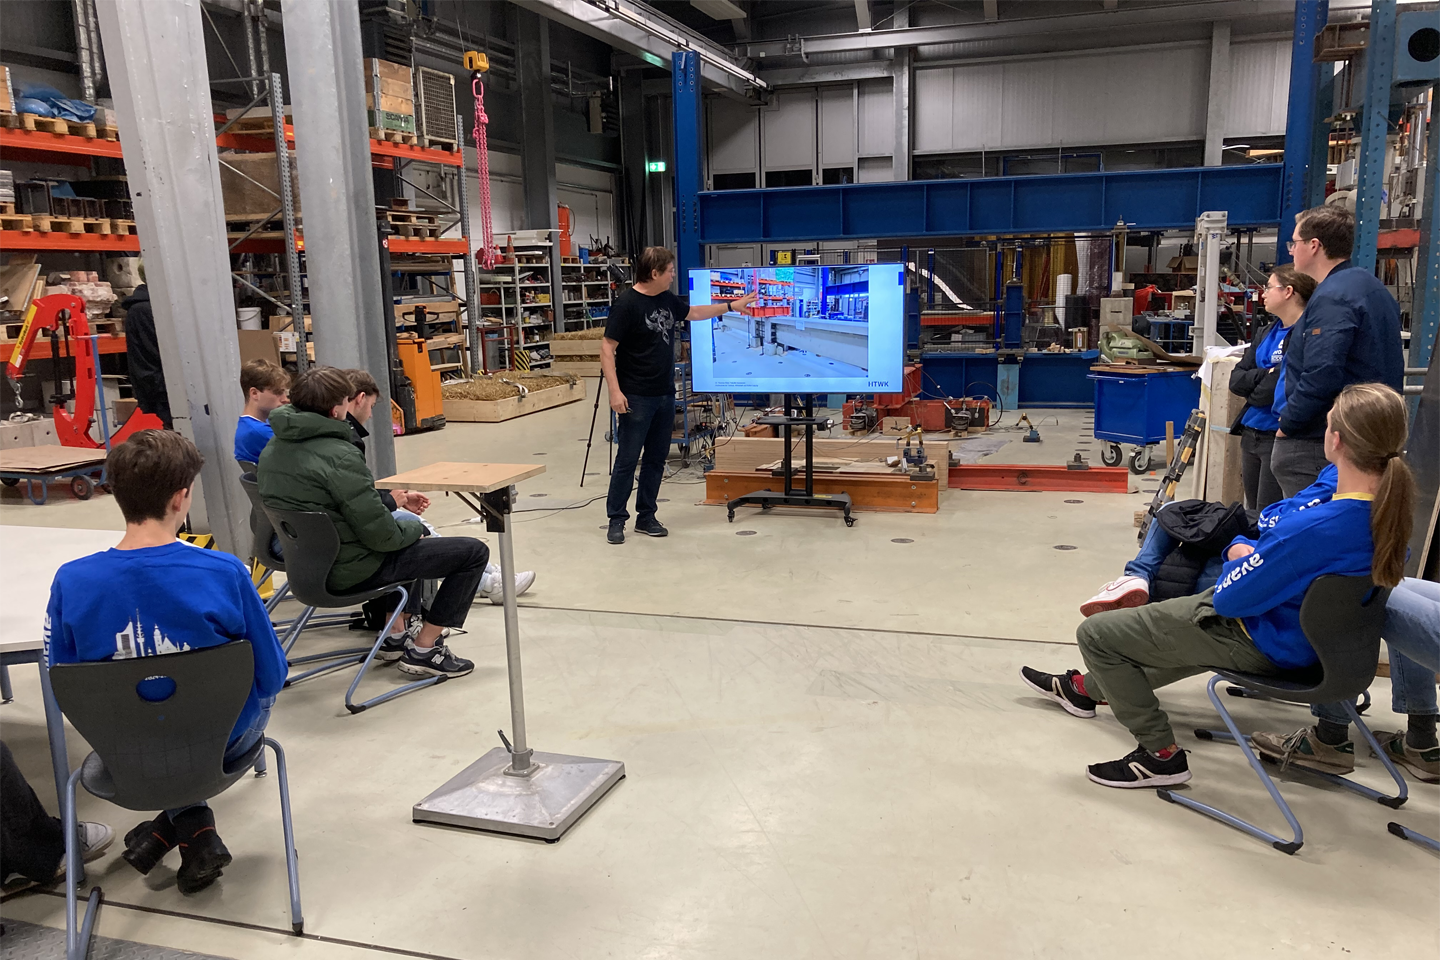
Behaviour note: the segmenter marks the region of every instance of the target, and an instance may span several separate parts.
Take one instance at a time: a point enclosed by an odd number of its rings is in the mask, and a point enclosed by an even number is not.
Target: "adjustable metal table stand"
[[[786,414],[782,416],[766,416],[755,419],[754,423],[783,427],[783,452],[781,470],[782,491],[759,490],[734,498],[727,503],[728,521],[733,523],[736,507],[748,504],[759,504],[764,512],[776,506],[814,506],[841,509],[847,527],[854,525],[855,520],[851,515],[852,500],[848,493],[818,494],[814,493],[813,442],[815,429],[829,427],[830,419],[814,417],[813,395],[806,394],[802,404],[797,396],[786,394],[784,398]],[[792,428],[804,427],[805,444],[804,487],[793,487]]]
[[[498,535],[501,568],[513,743],[500,731],[501,745],[492,749],[415,805],[411,817],[416,822],[429,822],[556,841],[626,773],[623,762],[540,752],[529,747],[525,720],[510,514],[517,494],[512,482],[544,472],[541,465],[437,464],[376,482],[391,489],[444,490],[453,493],[486,521],[486,530]]]

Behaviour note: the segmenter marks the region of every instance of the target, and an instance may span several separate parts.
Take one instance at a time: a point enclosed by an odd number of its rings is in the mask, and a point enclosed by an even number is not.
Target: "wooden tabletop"
[[[421,492],[434,491],[452,491],[476,493],[487,493],[507,487],[545,472],[546,466],[539,464],[502,464],[463,462],[439,462],[374,481],[377,488],[384,489],[403,489]]]
[[[42,640],[37,637],[33,639],[0,639],[0,655],[11,653],[39,650],[43,648]]]

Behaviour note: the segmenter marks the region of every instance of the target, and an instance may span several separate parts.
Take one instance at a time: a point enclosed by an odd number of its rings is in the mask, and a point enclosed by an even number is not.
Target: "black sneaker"
[[[609,526],[607,534],[607,539],[610,544],[621,544],[625,543],[624,522],[612,522]]]
[[[664,537],[668,536],[668,529],[657,520],[652,518],[648,523],[637,522],[635,527],[636,531],[652,537]]]
[[[1087,774],[1090,780],[1106,786],[1118,788],[1154,788],[1181,784],[1191,779],[1185,750],[1179,749],[1168,759],[1159,759],[1140,745],[1134,752],[1118,760],[1087,766]]]
[[[1026,666],[1020,672],[1023,682],[1034,691],[1056,702],[1067,712],[1074,716],[1082,718],[1092,718],[1096,716],[1096,707],[1100,702],[1076,692],[1071,682],[1073,677],[1079,675],[1080,671],[1071,669],[1063,675],[1047,674]]]
[[[400,659],[405,652],[408,640],[413,639],[407,633],[398,637],[387,637],[381,644],[374,658],[379,661],[388,663]]]
[[[152,820],[142,822],[127,833],[124,839],[126,849],[121,854],[123,859],[143,875],[147,875],[177,844],[175,829],[168,816],[162,812]]]
[[[418,676],[439,676],[456,677],[468,675],[474,668],[473,662],[454,656],[445,645],[438,643],[431,647],[423,650],[408,646],[396,665],[399,671]]]
[[[187,810],[178,815],[174,828],[178,837],[182,860],[176,876],[178,888],[182,894],[194,894],[213,884],[223,874],[223,869],[231,863],[233,858],[216,832],[213,813],[207,806]]]

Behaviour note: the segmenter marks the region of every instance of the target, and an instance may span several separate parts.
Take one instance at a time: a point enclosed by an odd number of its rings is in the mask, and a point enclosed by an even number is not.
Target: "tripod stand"
[[[605,392],[605,381],[603,375],[597,381],[596,395],[587,445],[579,486],[583,489],[589,457],[593,443],[593,433],[598,415],[601,397]],[[610,419],[610,427],[607,431],[607,474],[613,470],[614,417],[612,412]]]

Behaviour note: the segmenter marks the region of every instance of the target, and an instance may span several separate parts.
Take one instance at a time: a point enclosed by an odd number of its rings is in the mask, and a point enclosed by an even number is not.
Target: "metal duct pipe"
[[[84,0],[87,12],[87,22],[91,41],[90,46],[93,70],[93,80],[97,88],[104,82],[106,74],[99,27],[95,4],[95,0]]]
[[[94,73],[94,62],[91,52],[91,34],[85,0],[72,0],[72,10],[74,15],[77,50],[77,58],[80,69],[82,85],[82,99],[88,103],[94,103],[96,96],[96,85]]]

